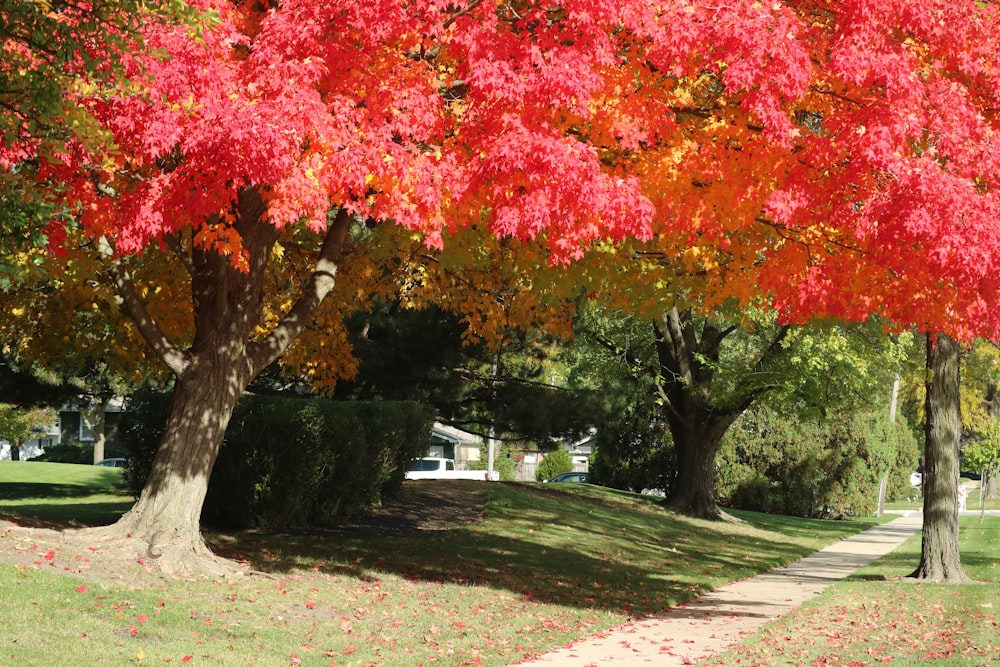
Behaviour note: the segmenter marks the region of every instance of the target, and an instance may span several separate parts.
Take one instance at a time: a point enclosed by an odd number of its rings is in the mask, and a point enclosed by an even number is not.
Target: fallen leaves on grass
[[[833,664],[857,667],[871,667],[888,664],[928,664],[950,659],[962,660],[964,664],[981,664],[1000,660],[1000,646],[993,645],[999,624],[994,616],[982,613],[983,605],[969,596],[974,587],[924,588],[907,584],[869,589],[862,595],[849,591],[836,593],[836,604],[825,599],[796,611],[766,629],[755,640],[705,664],[716,666],[735,664],[760,667],[773,664],[777,657],[816,667],[826,667]]]

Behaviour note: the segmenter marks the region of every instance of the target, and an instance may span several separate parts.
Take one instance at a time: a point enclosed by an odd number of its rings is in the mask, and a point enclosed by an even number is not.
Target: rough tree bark
[[[960,400],[960,372],[961,350],[959,345],[945,335],[927,336],[927,363],[925,445],[922,486],[924,495],[922,548],[919,566],[909,577],[931,582],[961,583],[970,581],[961,566],[958,542],[959,534],[957,493],[959,478]]]
[[[669,503],[674,509],[699,518],[716,519],[730,519],[717,504],[714,487],[715,473],[715,458],[723,436],[736,419],[770,386],[750,384],[726,398],[724,404],[713,391],[713,382],[722,344],[735,327],[724,328],[715,321],[707,318],[702,321],[700,336],[696,328],[697,321],[689,310],[681,312],[674,307],[655,323],[657,357],[659,362],[658,385],[676,451],[676,477],[669,496]],[[757,361],[756,367],[760,368],[781,351],[780,342],[788,329],[782,328]]]
[[[110,271],[126,311],[145,339],[176,375],[174,396],[166,427],[145,488],[133,508],[110,527],[88,531],[86,539],[104,538],[135,552],[135,557],[154,560],[165,573],[199,573],[219,576],[241,574],[238,565],[212,555],[200,533],[200,516],[209,480],[234,406],[249,383],[290,345],[334,284],[336,270],[350,223],[350,216],[342,210],[330,225],[311,279],[281,324],[262,339],[256,332],[263,313],[265,272],[279,233],[263,219],[266,206],[257,192],[248,188],[238,199],[235,225],[249,264],[244,270],[234,267],[230,259],[213,251],[195,248],[181,257],[190,274],[195,333],[191,347],[182,350],[169,341],[146,310],[129,275],[120,264],[113,263]]]

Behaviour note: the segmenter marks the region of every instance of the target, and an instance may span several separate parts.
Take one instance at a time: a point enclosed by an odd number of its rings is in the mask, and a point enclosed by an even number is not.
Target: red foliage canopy
[[[618,81],[617,71],[638,60],[671,75],[718,69],[731,89],[748,93],[743,102],[779,138],[793,129],[782,101],[800,96],[807,82],[807,60],[797,40],[794,14],[780,6],[738,1],[733,8],[707,9],[697,2],[567,0],[559,3],[431,0],[233,2],[199,0],[193,4],[218,15],[197,37],[185,26],[150,24],[146,29],[147,48],[131,55],[136,90],[79,97],[114,135],[119,153],[95,155],[79,150],[57,168],[72,185],[70,196],[81,202],[83,224],[93,233],[113,237],[120,252],[137,250],[162,235],[190,224],[205,242],[236,253],[239,241],[226,232],[231,203],[241,187],[260,186],[268,195],[268,219],[278,227],[302,220],[323,229],[331,204],[377,220],[391,220],[424,234],[431,244],[441,244],[447,231],[484,223],[499,235],[542,239],[556,263],[578,257],[595,238],[648,237],[655,211],[635,178],[603,163],[594,145],[566,124],[567,113],[584,120],[596,114],[594,102]],[[671,126],[673,119],[663,114],[619,122],[621,136]]]
[[[817,70],[802,108],[814,110],[815,125],[798,139],[788,159],[783,180],[766,204],[766,214],[787,231],[820,230],[821,245],[789,242],[774,248],[762,283],[774,291],[779,306],[791,320],[828,315],[858,320],[876,312],[890,321],[967,340],[978,335],[996,339],[1000,333],[1000,153],[996,132],[1000,127],[1000,13],[996,4],[964,0],[855,0],[851,2],[798,3]]]
[[[111,93],[83,88],[79,99],[113,134],[120,151],[97,156],[79,147],[52,169],[73,185],[67,195],[80,202],[86,229],[113,237],[120,252],[136,250],[165,234],[190,225],[201,243],[239,256],[239,240],[230,231],[232,203],[240,189],[252,185],[266,192],[269,222],[279,227],[301,221],[322,230],[331,206],[409,227],[439,246],[450,231],[483,224],[499,235],[538,239],[549,248],[554,263],[579,257],[596,238],[648,237],[655,232],[698,233],[727,253],[733,237],[761,223],[777,232],[737,256],[790,321],[828,315],[860,320],[872,314],[963,338],[1000,332],[997,116],[1000,100],[998,5],[970,0],[844,0],[708,3],[695,0],[583,0],[455,3],[451,0],[287,0],[275,3],[198,0],[193,4],[218,16],[196,36],[189,26],[148,24],[147,45],[127,62],[137,88]],[[708,73],[720,85],[725,103],[752,120],[760,157],[713,163],[732,141],[700,146],[683,129],[670,92]],[[729,176],[733,209],[713,203],[718,225],[706,224],[703,210],[672,208],[669,196],[649,190],[648,175],[666,165],[678,175],[691,168]],[[625,156],[686,141],[690,146],[652,167],[638,159],[607,159],[609,141]]]

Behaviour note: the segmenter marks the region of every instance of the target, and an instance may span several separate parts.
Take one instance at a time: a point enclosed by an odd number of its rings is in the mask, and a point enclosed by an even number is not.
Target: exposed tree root
[[[970,584],[979,583],[965,574],[965,573],[960,567],[957,572],[948,570],[928,570],[925,568],[919,568],[904,579],[904,580],[920,583],[951,584]]]
[[[680,499],[666,502],[665,507],[670,510],[693,518],[730,523],[742,523],[742,520],[726,512],[715,503],[708,504],[700,503],[696,504]]]
[[[89,549],[93,548],[106,555],[122,561],[138,563],[149,571],[176,578],[239,578],[251,573],[250,569],[243,564],[219,556],[208,548],[200,534],[184,534],[188,531],[156,532],[151,535],[129,533],[119,523],[111,526],[65,531],[64,536],[66,543]]]

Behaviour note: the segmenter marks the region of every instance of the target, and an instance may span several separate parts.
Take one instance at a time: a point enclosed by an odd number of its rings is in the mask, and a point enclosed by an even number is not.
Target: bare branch
[[[442,27],[446,29],[452,25],[458,18],[472,11],[481,4],[482,0],[472,0],[467,7],[457,12],[450,17],[443,23]]]

